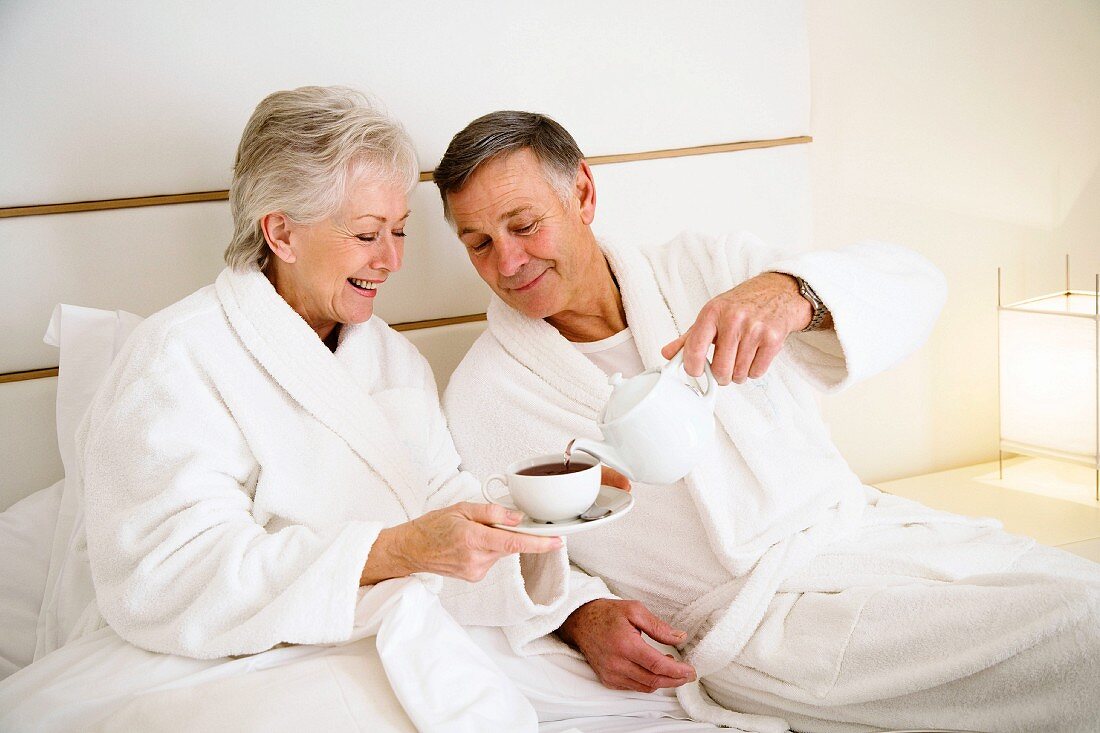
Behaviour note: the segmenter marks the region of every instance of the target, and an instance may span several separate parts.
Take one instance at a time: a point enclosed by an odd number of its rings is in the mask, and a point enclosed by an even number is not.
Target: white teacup
[[[600,462],[591,456],[574,454],[570,461],[571,468],[584,467],[577,471],[555,475],[525,475],[524,471],[541,466],[551,466],[564,467],[562,454],[549,454],[523,460],[509,465],[505,474],[493,474],[486,479],[482,488],[485,499],[491,503],[502,504],[501,497],[493,497],[488,489],[493,482],[498,482],[507,487],[511,499],[515,506],[536,522],[552,522],[574,519],[591,506],[598,496],[601,483]]]

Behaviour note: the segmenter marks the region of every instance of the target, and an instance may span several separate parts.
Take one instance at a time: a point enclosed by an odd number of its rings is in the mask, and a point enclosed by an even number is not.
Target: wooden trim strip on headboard
[[[40,205],[0,208],[0,218],[66,213],[223,200],[228,199],[228,191],[204,192]],[[721,153],[808,143],[812,142],[810,135],[776,139],[735,142],[682,148],[588,157],[587,162],[591,165],[610,164]],[[485,313],[391,324],[396,331],[405,331],[486,320]],[[54,367],[0,374],[0,384],[5,383],[58,376],[58,369]],[[420,173],[420,181],[431,181],[432,171]]]
[[[0,374],[0,384],[11,382],[15,382],[36,379],[54,377],[58,376],[58,367],[48,368],[6,373]]]
[[[467,315],[398,323],[389,325],[395,330],[401,332],[468,323],[486,321],[486,313],[478,313]],[[57,377],[60,370],[56,367],[5,373],[0,373],[0,384],[14,382],[53,377]]]
[[[0,218],[4,218],[82,212],[151,206],[228,200],[228,190],[109,199],[103,200],[7,207],[0,208]],[[813,142],[809,135],[777,139],[736,142],[671,149],[590,157],[586,159],[590,165],[609,164],[720,153],[807,143]],[[431,181],[432,170],[420,173],[420,182]]]

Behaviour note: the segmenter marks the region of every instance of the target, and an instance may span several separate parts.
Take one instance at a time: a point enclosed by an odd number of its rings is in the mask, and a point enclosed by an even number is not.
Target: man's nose
[[[523,245],[514,238],[506,237],[497,242],[497,269],[503,277],[510,277],[516,274],[530,259]]]

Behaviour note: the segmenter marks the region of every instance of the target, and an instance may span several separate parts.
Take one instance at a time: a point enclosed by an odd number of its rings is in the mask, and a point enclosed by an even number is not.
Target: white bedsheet
[[[448,614],[421,581],[414,577],[386,582],[364,590],[357,609],[354,641],[340,646],[292,646],[238,659],[200,660],[146,652],[123,641],[107,627],[59,649],[0,683],[0,730],[68,731],[72,730],[169,731],[185,729],[248,730],[496,731],[536,731],[536,717],[531,705]],[[370,674],[380,664],[386,675]],[[372,661],[374,645],[378,661]]]

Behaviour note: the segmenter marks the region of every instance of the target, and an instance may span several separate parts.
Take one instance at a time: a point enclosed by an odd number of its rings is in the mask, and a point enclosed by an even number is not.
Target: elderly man
[[[573,138],[545,115],[499,111],[476,120],[455,136],[435,174],[447,214],[477,271],[494,292],[486,330],[452,376],[444,407],[465,467],[482,476],[522,457],[562,450],[570,437],[598,437],[597,417],[610,392],[607,374],[637,375],[684,350],[687,373],[700,375],[709,350],[719,389],[715,446],[699,465],[673,486],[635,485],[636,509],[616,525],[570,538],[569,551],[577,572],[602,578],[610,590],[575,610],[555,634],[584,656],[605,686],[638,690],[676,687],[683,707],[696,719],[751,730],[865,730],[875,727],[961,727],[985,730],[1084,731],[1100,726],[1100,567],[1004,532],[994,524],[940,513],[864,487],[832,444],[814,401],[813,390],[840,390],[896,363],[923,343],[945,299],[944,279],[929,262],[909,251],[879,242],[785,257],[750,235],[715,237],[687,234],[649,248],[597,240],[590,228],[597,202],[592,174]],[[657,662],[639,632],[662,627],[661,618],[679,629],[668,633],[686,660]]]

